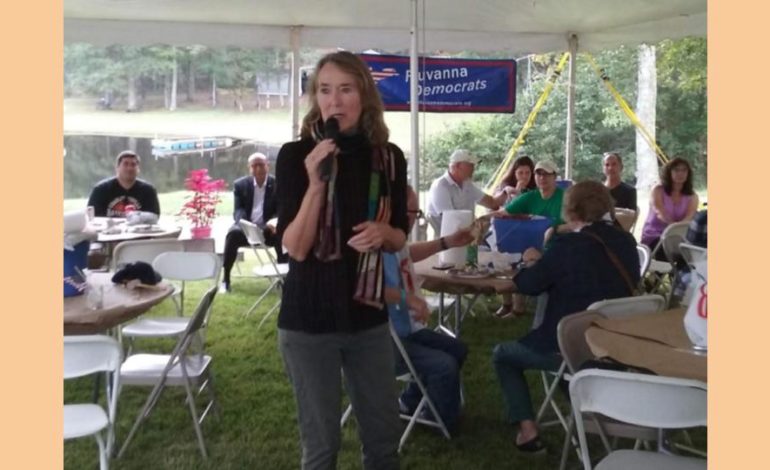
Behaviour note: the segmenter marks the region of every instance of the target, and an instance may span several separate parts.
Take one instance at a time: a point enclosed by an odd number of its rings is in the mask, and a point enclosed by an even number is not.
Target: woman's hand
[[[359,232],[348,240],[348,245],[357,251],[363,253],[381,248],[386,240],[391,228],[388,224],[381,222],[366,221],[353,227],[353,232]]]
[[[417,295],[409,293],[406,297],[406,301],[410,311],[412,318],[421,323],[426,324],[430,315],[430,310],[425,300]]]
[[[319,164],[326,158],[333,158],[330,154],[338,152],[338,148],[332,139],[326,139],[319,142],[307,156],[304,161],[310,185],[315,186],[323,184],[325,183],[320,179]]]
[[[541,252],[534,248],[530,247],[523,253],[522,257],[522,261],[528,265],[528,266],[533,264],[539,260],[542,256]]]
[[[516,187],[510,186],[506,186],[503,191],[509,196],[515,196],[519,194],[520,190]]]
[[[519,194],[525,190],[528,184],[521,180],[518,180],[516,186],[517,194]]]

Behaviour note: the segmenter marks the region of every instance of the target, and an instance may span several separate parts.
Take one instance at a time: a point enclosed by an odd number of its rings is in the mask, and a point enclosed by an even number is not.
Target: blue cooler
[[[75,267],[79,268],[82,272],[87,266],[87,258],[89,250],[90,242],[86,240],[74,246],[74,251],[64,250],[63,267],[63,278],[71,276],[79,280],[82,278],[77,274]],[[69,297],[79,295],[83,293],[64,281],[64,297]],[[86,282],[83,278],[81,282]]]
[[[513,253],[522,253],[528,248],[533,247],[542,251],[543,243],[543,239],[545,232],[552,224],[552,220],[548,218],[524,220],[495,218],[492,222],[496,233],[497,249],[500,252]]]
[[[557,180],[556,182],[556,186],[564,190],[565,190],[571,186],[572,186],[573,182],[572,180]]]

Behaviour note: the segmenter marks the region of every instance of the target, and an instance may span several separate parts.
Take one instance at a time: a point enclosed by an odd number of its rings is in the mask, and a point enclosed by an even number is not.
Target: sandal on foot
[[[516,444],[517,449],[521,452],[527,453],[531,455],[535,455],[545,453],[547,449],[538,436],[528,441],[521,444]]]

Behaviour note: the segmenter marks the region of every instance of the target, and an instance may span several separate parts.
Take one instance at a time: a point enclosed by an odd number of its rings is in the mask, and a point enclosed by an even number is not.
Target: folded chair
[[[707,425],[707,389],[705,383],[693,380],[605,370],[589,369],[576,373],[570,382],[570,392],[584,469],[592,470],[584,423],[584,412],[597,413],[631,425],[662,429],[683,429]],[[705,459],[679,456],[664,452],[659,441],[659,452],[632,450],[618,450],[612,452],[597,464],[597,470],[623,470],[649,468],[679,470],[704,470],[708,467]]]
[[[566,417],[570,416],[559,408],[554,396],[560,380],[565,379],[565,374],[569,370],[565,357],[557,372],[541,371],[541,377],[545,393],[545,396],[536,416],[536,422],[543,427],[556,424],[561,424],[564,430],[570,433],[570,425]],[[590,305],[586,310],[598,312],[608,317],[619,316],[638,313],[652,313],[662,311],[666,305],[666,300],[661,295],[645,295],[605,300],[596,302]],[[548,421],[542,420],[549,405],[556,416],[556,420]]]
[[[259,265],[253,269],[253,274],[258,278],[265,278],[270,282],[269,286],[260,296],[243,316],[249,316],[274,289],[280,290],[283,286],[283,282],[288,272],[289,268],[288,263],[278,263],[272,252],[272,248],[266,245],[262,230],[256,225],[248,221],[241,219],[239,223],[246,237],[249,244],[256,255]],[[278,298],[268,312],[263,317],[258,326],[259,329],[267,319],[280,305],[280,293]]]
[[[94,435],[99,449],[100,470],[107,470],[109,458],[114,442],[114,428],[120,383],[119,371],[122,357],[121,347],[115,339],[102,335],[87,335],[83,336],[64,336],[64,380],[71,379],[101,372],[105,373],[107,412],[99,404],[64,404],[63,410],[64,440]]]
[[[203,327],[206,316],[210,309],[217,291],[217,286],[213,285],[203,296],[183,333],[170,354],[130,354],[120,367],[120,378],[122,386],[149,386],[153,387],[120,450],[118,458],[122,456],[139,427],[150,414],[166,386],[184,387],[186,394],[186,399],[202,456],[207,459],[207,452],[200,424],[212,409],[217,410],[216,399],[213,387],[213,375],[211,371],[211,356],[204,354],[204,346],[200,340],[201,336],[196,334]],[[202,413],[199,414],[195,398],[202,393],[205,388],[208,392],[209,400]],[[199,350],[192,353],[191,348],[197,341]],[[193,387],[198,389],[193,395]]]
[[[389,328],[391,336],[397,349],[407,368],[406,372],[396,376],[398,381],[406,383],[415,383],[420,390],[422,397],[416,408],[412,414],[400,413],[400,418],[408,422],[399,442],[398,452],[400,453],[415,424],[418,423],[439,429],[446,439],[452,439],[448,430],[429,395],[425,386],[416,371],[400,338],[391,323],[389,323]],[[346,409],[341,418],[341,424],[343,426],[353,411],[351,403]],[[426,407],[430,411],[431,419],[425,418],[423,411]]]
[[[164,280],[181,281],[196,281],[210,279],[213,286],[217,285],[220,268],[219,258],[214,252],[188,252],[176,251],[163,253],[156,257],[152,264],[154,269],[162,275]],[[143,337],[161,337],[176,336],[183,333],[191,320],[191,317],[179,316],[171,317],[148,317],[142,318],[125,326],[121,330],[122,335],[130,338]],[[204,327],[208,321],[208,315],[204,319]],[[179,302],[183,301],[182,295]]]

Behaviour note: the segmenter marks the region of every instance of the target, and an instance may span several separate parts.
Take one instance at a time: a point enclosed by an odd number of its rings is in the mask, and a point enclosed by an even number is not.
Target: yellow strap
[[[555,81],[557,80],[565,66],[569,57],[569,52],[565,52],[561,58],[558,64],[549,77],[545,87],[528,117],[518,136],[507,153],[506,157],[496,170],[486,187],[487,192],[493,191],[500,183],[504,177],[513,161],[517,150],[524,142],[526,136],[534,124],[536,116],[546,101],[554,86]]]
[[[621,109],[636,127],[650,146],[655,151],[658,158],[663,164],[667,163],[669,159],[663,151],[657,144],[654,139],[634,112],[612,84],[606,72],[598,66],[594,59],[590,54],[586,53],[586,56],[590,64],[615,100]]]

